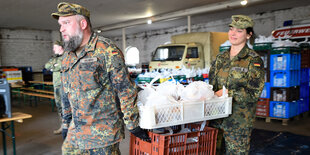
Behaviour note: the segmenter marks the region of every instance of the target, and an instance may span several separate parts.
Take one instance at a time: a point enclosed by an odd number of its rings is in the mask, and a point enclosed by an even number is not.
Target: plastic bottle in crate
[[[274,109],[274,116],[279,117],[284,117],[285,115],[285,105],[281,104],[277,104],[275,105],[273,111]]]
[[[281,70],[286,70],[287,64],[287,57],[283,57],[282,68]]]
[[[275,86],[279,87],[283,87],[286,86],[286,82],[287,78],[286,79],[286,74],[283,74],[283,77],[278,79],[277,79],[275,75],[274,78]]]
[[[277,69],[277,63],[273,63],[273,67],[276,71]],[[273,62],[277,62],[276,59],[276,57],[274,57]]]
[[[274,77],[274,85],[278,87],[282,87],[286,85],[286,74],[283,74],[283,78],[276,79],[278,78],[275,76]]]
[[[278,101],[278,95],[276,91],[273,91],[273,101]]]
[[[261,95],[262,98],[266,98],[267,94],[266,93],[266,89],[263,89]]]
[[[286,101],[286,90],[284,90],[283,93],[282,97],[282,101]]]

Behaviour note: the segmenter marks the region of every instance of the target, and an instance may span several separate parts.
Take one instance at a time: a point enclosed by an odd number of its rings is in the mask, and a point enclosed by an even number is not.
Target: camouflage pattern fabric
[[[68,94],[64,92],[64,90],[62,86],[60,90],[61,91],[61,95],[62,111],[62,128],[64,129],[68,129],[70,124],[72,120],[71,106],[68,98]],[[62,74],[63,76],[63,73]]]
[[[220,128],[224,130],[224,135],[226,147],[226,152],[232,152],[239,149],[239,152],[248,152],[249,146],[244,146],[245,144],[249,145],[249,143],[244,143],[250,140],[249,139],[255,119],[256,104],[263,88],[264,84],[264,76],[265,74],[263,66],[263,62],[259,55],[245,45],[245,47],[236,56],[231,59],[229,53],[230,49],[221,54],[219,54],[210,69],[210,79],[209,83],[213,85],[213,89],[215,92],[221,89],[225,86],[229,90],[228,95],[233,97],[232,113],[229,117],[222,119],[211,121],[211,125],[215,127]]]
[[[61,72],[60,74],[61,68],[61,64],[63,57],[63,56],[56,55],[58,56],[54,56],[45,64],[45,68],[53,72],[53,82],[54,92],[55,102],[57,109],[58,114],[59,112],[59,116],[63,115],[62,114],[61,97],[61,90],[60,92],[61,84]]]
[[[110,145],[106,147],[101,148],[87,149],[80,149],[75,147],[69,142],[65,140],[62,147],[62,155],[119,155],[121,154],[119,148],[119,143],[117,143]]]
[[[61,90],[59,90],[63,88],[59,87],[54,87],[54,92],[55,102],[57,110],[59,116],[62,116],[62,104],[61,101],[62,103],[61,98]]]
[[[108,39],[93,33],[91,39],[78,56],[73,52],[65,52],[62,64],[63,75],[62,78],[64,90],[67,95],[70,106],[63,106],[64,123],[70,122],[68,133],[66,139],[74,146],[81,149],[89,149],[106,147],[119,141],[124,138],[124,122],[130,131],[138,126],[138,119],[139,115],[137,105],[135,104],[137,96],[137,88],[134,82],[131,81],[126,67],[124,61],[123,53]],[[71,113],[72,121],[66,119]]]
[[[64,2],[62,2],[58,4],[57,9],[59,11],[51,14],[55,19],[58,19],[60,15],[61,16],[66,16],[79,15],[83,15],[85,17],[90,18],[90,13],[87,9],[80,5],[72,3]]]
[[[61,75],[60,73],[61,69],[61,65],[63,57],[63,56],[56,55],[54,56],[45,64],[45,68],[50,71],[53,72],[53,86],[56,87],[60,87],[61,85]]]
[[[230,18],[232,18],[232,23],[228,26],[230,26],[241,29],[245,29],[250,27],[254,27],[254,22],[250,17],[243,15],[234,15]]]

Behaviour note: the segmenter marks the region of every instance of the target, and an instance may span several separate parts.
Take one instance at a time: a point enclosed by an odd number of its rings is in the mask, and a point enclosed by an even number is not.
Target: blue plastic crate
[[[301,60],[301,55],[299,54],[274,54],[270,55],[270,70],[273,71],[281,71],[296,70],[300,70]]]
[[[309,97],[305,98],[300,98],[300,101],[298,107],[298,114],[299,114],[309,111]]]
[[[20,66],[22,67],[18,67],[18,69],[23,71],[24,72],[31,72],[32,74],[32,67],[30,66]]]
[[[261,94],[260,98],[270,98],[270,83],[269,82],[265,82],[265,84]]]
[[[292,70],[288,71],[270,71],[270,79],[271,87],[289,87],[296,86],[300,85],[300,70]]]
[[[42,71],[43,73],[43,75],[52,75],[52,72],[51,71],[44,68]]]
[[[310,79],[310,68],[301,68],[301,83],[309,83]]]
[[[301,84],[300,87],[300,98],[305,98],[309,97],[310,93],[309,92],[310,90],[309,83],[303,83],[305,84]]]
[[[270,117],[283,118],[290,118],[295,116],[298,115],[298,107],[299,101],[289,102],[271,101],[270,102]]]

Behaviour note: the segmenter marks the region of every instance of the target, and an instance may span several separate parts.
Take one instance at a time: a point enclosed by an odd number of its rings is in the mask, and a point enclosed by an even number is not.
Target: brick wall
[[[52,46],[51,31],[27,30],[21,30],[0,29],[0,50],[1,66],[32,66],[32,70],[36,72],[42,71],[44,65],[49,59],[52,53]]]

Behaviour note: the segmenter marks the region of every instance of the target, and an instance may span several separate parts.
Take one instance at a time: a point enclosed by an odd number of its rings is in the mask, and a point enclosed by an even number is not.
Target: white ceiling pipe
[[[192,32],[191,31],[191,16],[187,16],[188,29],[188,33]]]
[[[125,50],[127,45],[126,44],[126,30],[125,29],[127,28],[122,28],[122,50],[125,56],[126,51],[125,53]]]
[[[153,18],[152,19],[153,22],[182,17],[191,15],[204,13],[221,10],[229,8],[240,7],[242,7],[240,3],[240,0],[231,0],[229,1],[216,3],[188,9],[183,10],[165,14],[163,15],[159,15],[151,17],[138,19],[136,20],[131,20],[131,21],[114,24],[109,25],[96,28],[103,31],[107,31],[127,27],[131,27],[137,25],[146,24],[147,19]],[[259,3],[266,1],[271,1],[269,0],[252,0],[248,3],[250,4],[254,4]]]

